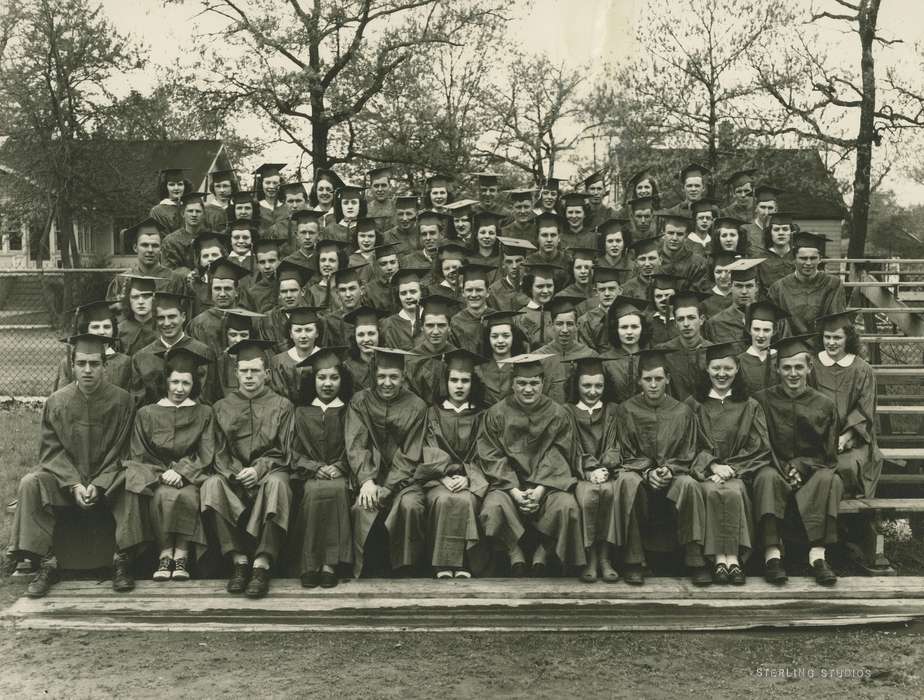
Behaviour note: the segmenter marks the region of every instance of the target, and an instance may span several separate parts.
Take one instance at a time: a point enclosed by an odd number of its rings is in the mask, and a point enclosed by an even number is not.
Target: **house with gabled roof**
[[[118,267],[129,265],[134,255],[122,233],[125,228],[145,217],[159,198],[157,190],[158,172],[165,168],[184,168],[195,189],[205,192],[209,171],[233,168],[224,144],[219,140],[166,140],[132,141],[96,139],[78,142],[74,152],[82,165],[78,196],[82,202],[92,202],[79,215],[75,214],[74,231],[82,266],[97,264]],[[60,266],[57,225],[53,220],[47,245],[42,245],[46,219],[38,214],[45,205],[41,192],[35,191],[35,204],[11,201],[14,188],[21,201],[24,182],[28,183],[33,164],[28,151],[11,138],[0,144],[0,269],[25,269]],[[24,209],[34,215],[23,215]]]

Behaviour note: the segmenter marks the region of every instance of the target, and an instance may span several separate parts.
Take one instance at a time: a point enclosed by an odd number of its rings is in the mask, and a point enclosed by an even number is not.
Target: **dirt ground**
[[[305,696],[428,697],[682,697],[686,696],[760,698],[811,697],[924,697],[924,626],[905,627],[723,633],[515,634],[474,634],[412,633],[402,634],[162,633],[18,631],[0,626],[0,697],[208,697],[301,697]],[[19,476],[34,464],[38,411],[0,411],[0,501],[4,506],[14,495]],[[918,540],[891,541],[890,551],[903,565],[901,573],[922,573],[924,554]],[[27,578],[0,579],[0,610],[22,595]],[[8,537],[9,513],[0,518],[0,539]]]

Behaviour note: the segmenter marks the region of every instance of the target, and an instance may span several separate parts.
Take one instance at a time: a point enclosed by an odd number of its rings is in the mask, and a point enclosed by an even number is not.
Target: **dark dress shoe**
[[[728,581],[733,585],[744,585],[746,582],[746,577],[743,570],[739,564],[731,564],[728,568]]]
[[[626,565],[623,571],[623,580],[628,584],[638,586],[644,584],[645,579],[641,565]]]
[[[266,568],[259,567],[252,570],[251,577],[244,592],[245,596],[249,598],[262,598],[268,593],[270,582],[270,575]]]
[[[28,585],[26,591],[26,596],[33,598],[37,598],[44,597],[49,591],[51,587],[58,579],[58,572],[56,567],[50,566],[43,562],[35,575]]]
[[[710,586],[713,582],[713,578],[707,567],[703,566],[698,566],[696,567],[689,567],[689,574],[691,582],[694,586],[703,587]]]
[[[320,575],[320,586],[323,588],[332,588],[338,586],[339,580],[336,574],[332,572],[322,571]]]
[[[816,583],[823,586],[832,586],[836,584],[837,580],[837,576],[826,560],[822,559],[818,559],[813,562],[812,566],[815,575]]]
[[[767,582],[773,584],[780,584],[785,583],[788,579],[786,572],[782,565],[780,558],[772,558],[765,563],[765,570],[764,577]]]
[[[243,593],[246,587],[248,579],[249,567],[247,563],[236,563],[232,565],[232,572],[227,584],[226,589],[228,593],[235,594]]]
[[[717,585],[724,585],[728,584],[730,579],[728,566],[724,563],[715,564],[712,575],[712,582]]]
[[[516,562],[511,565],[510,575],[514,578],[523,578],[527,576],[528,572],[528,567],[525,562],[519,561],[521,562]]]
[[[530,576],[534,578],[541,578],[547,576],[547,567],[545,562],[534,562],[530,568]]]
[[[131,561],[125,556],[119,556],[114,560],[112,586],[113,590],[117,592],[128,592],[134,589],[135,585],[135,581],[129,570]]]
[[[313,588],[318,587],[321,583],[321,573],[317,571],[314,571],[301,575],[301,585],[305,588]]]

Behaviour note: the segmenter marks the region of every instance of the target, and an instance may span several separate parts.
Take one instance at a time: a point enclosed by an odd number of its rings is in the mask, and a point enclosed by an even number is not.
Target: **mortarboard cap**
[[[193,242],[194,248],[200,252],[205,248],[215,247],[219,247],[224,250],[228,250],[228,238],[225,234],[212,231],[202,231],[194,237]]]
[[[284,311],[290,324],[295,325],[303,325],[315,323],[320,323],[320,319],[319,312],[323,309],[313,306],[297,306]]]
[[[465,282],[472,281],[482,281],[487,284],[491,276],[496,272],[496,267],[472,262],[464,264],[461,271],[464,278]]]
[[[155,308],[166,309],[176,308],[185,313],[188,303],[191,299],[189,296],[166,291],[156,291],[153,304]]]
[[[395,198],[395,207],[397,210],[406,209],[419,209],[419,200],[417,195],[400,195]]]
[[[547,177],[544,181],[540,181],[537,185],[538,189],[559,192],[561,183],[564,180],[554,177]]]
[[[254,219],[243,217],[235,217],[228,222],[227,230],[229,234],[232,231],[248,230],[254,237],[259,236],[259,231],[253,220]]]
[[[218,258],[210,263],[208,268],[211,279],[228,279],[238,281],[250,273],[248,270],[230,260],[223,258]]]
[[[508,255],[521,255],[525,256],[537,250],[536,246],[528,240],[502,236],[498,236],[498,240],[501,244],[503,254]]]
[[[572,259],[591,260],[591,261],[595,260],[599,254],[598,250],[594,248],[580,246],[568,247],[567,252],[571,253]]]
[[[405,361],[408,356],[416,356],[416,353],[395,348],[389,348],[373,346],[374,356],[376,367],[384,369],[398,369],[403,371],[405,366]]]
[[[343,316],[344,321],[358,327],[358,326],[377,325],[381,319],[388,315],[385,311],[365,305],[361,305]]]
[[[849,308],[844,311],[820,316],[815,319],[815,327],[816,331],[833,331],[853,325],[855,316],[860,309],[855,308]]]
[[[185,168],[168,167],[158,171],[159,175],[167,181],[176,181],[183,180],[186,174],[190,171]]]
[[[343,182],[337,190],[337,194],[341,200],[348,198],[361,198],[365,191],[365,188],[361,185],[349,182]]]
[[[329,251],[332,250],[340,254],[344,252],[343,249],[346,244],[342,241],[326,238],[318,240],[315,244],[315,249],[317,252],[321,252],[325,250]]]
[[[695,176],[706,178],[711,172],[708,168],[697,163],[690,163],[681,169],[679,173],[679,179],[681,183],[684,183],[688,177]]]
[[[521,377],[533,377],[543,374],[543,370],[542,361],[555,356],[548,353],[527,353],[504,359],[498,361],[498,364],[509,364],[513,365],[513,375]]]
[[[757,269],[760,264],[766,260],[766,258],[740,258],[729,263],[726,267],[731,273],[731,278],[733,282],[743,282],[753,280],[757,278]]]
[[[516,189],[506,190],[505,193],[508,194],[512,202],[532,201],[535,193],[535,190],[531,188],[518,188]]]
[[[599,355],[589,348],[585,347],[575,352],[565,355],[560,360],[565,363],[573,363],[575,367],[575,373],[577,376],[586,375],[604,375],[603,361],[600,355]]]
[[[552,318],[560,314],[576,312],[576,307],[587,299],[581,297],[561,294],[554,297],[545,305],[545,310],[549,312]]]
[[[524,264],[532,274],[537,275],[546,279],[552,279],[556,274],[560,274],[566,271],[559,265],[540,261],[528,262]]]
[[[188,204],[191,202],[197,202],[204,205],[206,194],[201,192],[189,192],[183,194],[181,198],[181,203],[184,205]]]
[[[816,249],[823,255],[825,251],[825,244],[831,240],[822,235],[804,231],[800,231],[795,234],[792,247],[795,251],[801,248],[812,248]]]
[[[625,272],[625,270],[605,265],[595,265],[593,272],[593,283],[619,282],[620,278]]]
[[[661,209],[652,213],[660,219],[666,221],[672,221],[681,222],[685,224],[689,222],[691,218],[689,212],[682,210],[678,210]]]
[[[305,183],[299,181],[295,181],[282,184],[279,189],[281,194],[284,196],[291,195],[299,195],[306,196],[307,192],[305,187]]]
[[[724,268],[730,265],[736,261],[738,257],[734,252],[722,251],[715,256],[711,267],[716,268],[720,267]]]
[[[317,223],[320,227],[320,223],[325,213],[317,210],[309,209],[300,209],[291,212],[289,216],[291,221],[295,222],[296,226],[303,223]]]
[[[105,300],[96,300],[79,306],[74,309],[75,319],[76,317],[79,326],[86,323],[103,321],[112,319],[113,313],[110,307],[110,302]]]
[[[754,191],[754,196],[755,202],[776,201],[779,195],[785,191],[777,187],[765,184],[757,186]]]
[[[605,237],[613,233],[624,232],[629,228],[630,224],[627,219],[617,218],[610,218],[598,225],[597,230],[601,237]]]
[[[717,205],[715,201],[710,198],[703,198],[691,204],[691,214],[695,216],[701,213],[709,212],[716,216],[717,210]]]
[[[562,199],[564,207],[580,207],[585,205],[590,194],[582,191],[572,191],[562,196]]]
[[[789,315],[769,300],[762,300],[754,303],[748,306],[746,313],[746,328],[750,327],[751,321],[756,320],[775,323],[780,321]]]
[[[654,199],[649,196],[644,197],[637,197],[629,200],[628,205],[633,212],[640,209],[654,209]]]
[[[449,203],[445,205],[445,209],[450,212],[453,217],[458,218],[471,214],[474,206],[479,204],[478,200],[470,199],[462,199]]]
[[[650,371],[659,368],[667,368],[667,355],[673,352],[673,350],[664,348],[641,349],[637,354],[639,371]]]
[[[285,167],[285,164],[277,163],[264,163],[257,167],[253,174],[259,175],[264,178],[279,175],[280,171]]]
[[[487,313],[481,318],[486,327],[490,328],[501,325],[513,325],[516,317],[522,315],[523,311],[492,311]]]
[[[359,233],[362,232],[374,232],[376,229],[376,219],[371,217],[366,216],[357,218],[355,222],[355,232]]]
[[[714,360],[737,356],[741,351],[745,349],[745,342],[741,340],[728,342],[716,343],[706,346],[706,363],[710,362]]]
[[[337,368],[342,365],[344,356],[349,349],[345,346],[327,346],[329,347],[319,348],[306,358],[296,363],[296,367],[310,367],[316,373],[325,369]]]
[[[589,187],[597,182],[605,182],[605,170],[599,170],[585,177],[582,183],[585,189]]]
[[[692,307],[699,307],[704,300],[710,296],[710,294],[691,290],[679,291],[672,296],[670,300],[671,306],[675,311],[681,308]]]
[[[387,178],[392,178],[394,170],[392,166],[379,166],[381,167],[374,168],[367,171],[367,177],[370,184],[376,180],[384,177]]]
[[[483,227],[493,226],[499,229],[502,218],[502,215],[496,212],[490,211],[483,211],[475,213],[473,220],[473,228],[476,232]]]
[[[717,231],[721,229],[734,229],[736,230],[743,226],[745,222],[738,218],[730,216],[720,216],[715,219],[713,228]]]
[[[434,174],[426,178],[426,185],[428,190],[440,187],[449,188],[452,180],[449,176],[441,174]]]
[[[90,354],[105,354],[105,348],[112,343],[112,338],[87,333],[83,333],[70,336],[62,340],[74,348],[75,352]]]
[[[641,315],[644,310],[649,304],[646,300],[619,295],[614,301],[607,312],[609,319],[618,319],[630,315]]]
[[[264,315],[247,309],[237,307],[223,310],[225,317],[225,321],[226,329],[241,331],[254,331],[254,319],[264,317]]]
[[[481,364],[486,361],[482,356],[466,349],[458,348],[447,351],[443,354],[442,358],[448,370],[453,370],[472,373],[477,365]]]
[[[810,355],[814,352],[813,341],[818,335],[814,333],[795,336],[780,339],[771,344],[771,348],[776,350],[778,361],[803,352],[807,353]]]
[[[422,311],[422,316],[431,315],[442,315],[448,318],[452,315],[453,309],[461,305],[458,300],[439,294],[431,294],[420,299],[419,305]]]
[[[256,198],[256,192],[249,190],[245,190],[232,193],[231,200],[234,204],[242,204],[253,203]]]
[[[562,216],[554,212],[543,211],[535,217],[535,221],[537,228],[555,226],[560,232],[565,226],[566,222]]]
[[[676,290],[679,282],[680,282],[684,279],[673,274],[661,272],[657,272],[652,276],[654,287],[652,288],[663,290],[671,289]]]
[[[385,243],[374,246],[372,250],[375,259],[378,260],[393,256],[397,256],[402,245],[398,243]]]
[[[183,373],[195,374],[198,368],[211,362],[210,358],[202,354],[189,346],[175,346],[155,353],[163,357],[165,364],[165,372],[175,371]]]
[[[643,238],[633,241],[629,247],[634,252],[636,256],[644,255],[653,252],[658,252],[660,249],[660,236],[653,236],[651,237]]]
[[[337,173],[331,169],[323,168],[318,168],[315,172],[315,177],[314,179],[315,183],[324,180],[330,182],[335,190],[339,189],[345,184]]]
[[[336,285],[348,284],[354,282],[361,282],[361,277],[360,272],[369,265],[367,263],[362,263],[357,265],[351,266],[336,270],[333,275]]]
[[[221,182],[227,180],[234,182],[236,178],[234,169],[219,169],[209,173],[210,182],[214,184],[216,182]]]
[[[725,184],[731,187],[738,187],[748,182],[752,182],[757,170],[753,168],[747,168],[735,171],[728,176],[725,180]]]
[[[494,186],[499,184],[500,175],[496,173],[486,172],[478,172],[471,175],[476,178],[479,185],[482,186]]]
[[[786,225],[793,225],[795,214],[787,211],[779,211],[771,214],[769,220],[769,224]]]
[[[249,361],[259,358],[266,360],[267,353],[274,344],[270,341],[259,339],[246,339],[238,342],[228,348],[228,354],[236,356],[238,362]]]
[[[128,290],[134,289],[141,292],[155,292],[158,283],[166,278],[153,276],[143,275],[129,272],[119,275],[127,279],[126,288]]]
[[[294,280],[298,283],[299,287],[303,287],[314,271],[291,260],[283,259],[276,268],[276,276],[278,282],[289,280]]]
[[[436,225],[440,227],[444,227],[449,217],[442,213],[430,210],[425,210],[420,212],[419,213],[417,219],[418,226],[425,226]]]
[[[409,267],[400,268],[394,275],[391,280],[391,285],[397,288],[401,285],[414,282],[418,283],[430,273],[430,268],[409,266]]]
[[[165,234],[156,221],[149,217],[130,226],[123,230],[123,235],[129,240],[134,243],[140,235],[150,235],[157,234],[163,238]]]
[[[438,245],[438,258],[441,260],[465,260],[468,251],[465,247],[454,241],[446,241]]]

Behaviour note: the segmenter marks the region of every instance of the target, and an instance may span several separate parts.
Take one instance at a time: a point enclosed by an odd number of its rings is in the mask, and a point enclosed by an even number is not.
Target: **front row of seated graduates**
[[[507,566],[514,577],[573,571],[583,580],[643,584],[646,567],[665,560],[684,564],[694,585],[745,584],[744,564],[750,555],[763,556],[766,580],[784,583],[783,550],[787,542],[808,545],[808,562],[819,585],[837,582],[824,548],[838,540],[838,504],[842,497],[873,494],[880,464],[872,419],[873,378],[858,352],[851,312],[819,316],[815,333],[769,340],[784,314],[768,301],[747,306],[747,340],[704,344],[696,320],[699,298],[688,291],[674,295],[672,308],[683,342],[650,349],[648,319],[632,301],[617,297],[606,312],[609,349],[601,354],[578,340],[576,300],[565,297],[551,301],[547,342],[534,353],[524,352],[523,313],[491,312],[480,327],[484,355],[448,345],[449,299],[428,297],[421,302],[423,335],[412,350],[378,346],[383,314],[362,305],[337,321],[351,326],[348,346],[320,345],[317,332],[324,321],[313,308],[292,307],[285,326],[293,345],[282,353],[253,329],[268,317],[229,308],[222,353],[182,332],[186,300],[167,290],[153,295],[158,337],[132,356],[131,392],[109,380],[115,331],[91,312],[67,342],[71,381],[50,395],[43,411],[38,466],[21,480],[6,564],[28,556],[38,564],[27,594],[44,596],[59,575],[53,545],[59,508],[108,509],[115,521],[114,590],[131,590],[134,559],[153,547],[158,553],[154,581],[187,580],[204,553],[220,554],[230,571],[226,590],[257,598],[268,593],[272,571],[295,570],[306,587],[335,586],[342,575],[411,574],[429,566],[435,578],[465,578]]]

